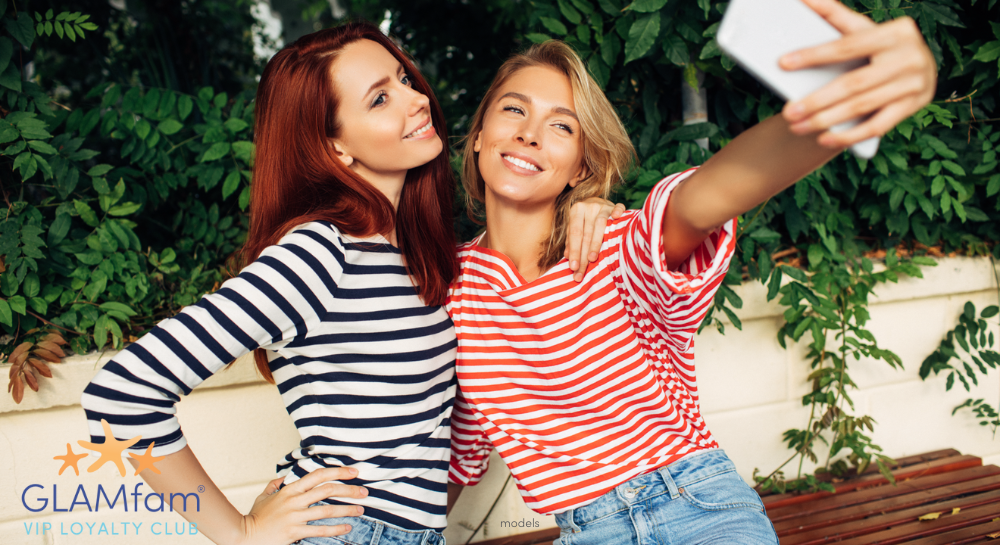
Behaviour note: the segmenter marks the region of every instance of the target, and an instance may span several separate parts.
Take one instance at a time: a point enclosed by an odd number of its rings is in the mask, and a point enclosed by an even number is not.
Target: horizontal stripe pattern
[[[400,252],[380,237],[360,240],[343,235],[331,223],[315,222],[299,226],[218,290],[156,327],[109,362],[85,389],[82,399],[93,443],[105,442],[101,419],[107,420],[117,438],[143,437],[130,451],[143,452],[151,443],[156,457],[178,452],[187,444],[176,417],[175,403],[234,359],[258,347],[267,349],[272,373],[287,410],[300,434],[300,446],[277,464],[286,485],[324,467],[352,466],[359,471],[358,483],[370,489],[369,496],[361,500],[330,499],[330,504],[345,501],[366,507],[366,515],[410,530],[445,528],[446,483],[450,453],[450,419],[456,388],[454,362],[457,345],[452,322],[443,308],[423,305],[403,264]]]
[[[457,368],[460,390],[452,417],[451,482],[476,485],[486,470],[490,452],[495,447],[508,466],[528,507],[547,515],[583,506],[632,477],[676,461],[689,453],[718,447],[700,414],[692,341],[728,268],[735,246],[735,219],[711,235],[676,272],[668,270],[662,258],[662,219],[671,192],[692,170],[659,181],[641,211],[631,211],[608,224],[599,257],[580,284],[573,281],[565,259],[533,282],[525,282],[506,255],[477,246],[478,239],[460,247],[461,274],[451,291],[447,308],[455,324],[459,342]]]

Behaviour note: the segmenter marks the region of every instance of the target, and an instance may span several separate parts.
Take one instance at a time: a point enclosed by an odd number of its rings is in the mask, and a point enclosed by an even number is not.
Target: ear
[[[481,151],[482,144],[481,135],[481,130],[476,136],[473,147],[473,151],[477,153]]]
[[[570,187],[575,188],[577,184],[591,176],[591,172],[584,161],[578,172],[569,182]]]
[[[353,164],[354,160],[353,156],[348,153],[342,144],[333,139],[329,139],[329,144],[333,149],[335,154],[347,168]]]

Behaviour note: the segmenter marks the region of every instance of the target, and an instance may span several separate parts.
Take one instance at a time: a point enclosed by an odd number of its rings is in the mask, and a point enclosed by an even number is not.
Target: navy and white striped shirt
[[[345,466],[357,468],[359,476],[349,483],[368,487],[369,496],[344,502],[364,506],[365,515],[403,528],[442,530],[445,526],[446,486],[450,452],[450,418],[456,386],[454,375],[456,340],[452,322],[441,306],[424,306],[406,272],[400,252],[381,237],[355,239],[342,234],[330,223],[312,222],[295,229],[217,291],[165,321],[115,357],[98,372],[81,397],[94,444],[105,441],[100,419],[108,420],[117,439],[143,436],[130,450],[141,453],[154,440],[153,455],[161,456],[181,450],[187,444],[174,413],[177,400],[239,356],[259,347],[267,349],[276,384],[301,437],[300,446],[277,465],[286,485],[322,467]]]

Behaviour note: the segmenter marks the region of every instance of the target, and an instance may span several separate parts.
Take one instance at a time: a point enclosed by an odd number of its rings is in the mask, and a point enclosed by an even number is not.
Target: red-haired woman
[[[129,450],[165,457],[154,471],[140,473],[156,492],[188,494],[205,485],[197,508],[180,512],[216,543],[334,543],[328,537],[342,535],[351,543],[443,544],[451,414],[456,385],[454,370],[456,340],[452,322],[441,306],[457,270],[451,211],[455,186],[445,146],[444,119],[430,87],[403,53],[373,25],[354,23],[304,36],[271,59],[260,80],[255,111],[256,152],[248,238],[243,251],[244,270],[216,291],[164,322],[115,357],[94,378],[82,397],[94,443],[103,443],[108,432],[119,438],[143,437]],[[207,378],[250,350],[263,377],[276,384],[301,436],[301,444],[278,465],[283,477],[273,481],[245,516],[235,509],[203,470],[180,430],[174,404]],[[594,214],[601,205],[588,205],[588,221],[603,233],[603,221]]]

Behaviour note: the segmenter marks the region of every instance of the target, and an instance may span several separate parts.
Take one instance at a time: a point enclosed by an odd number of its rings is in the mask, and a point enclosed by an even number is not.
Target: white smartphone
[[[752,75],[787,101],[798,100],[819,89],[839,76],[868,62],[863,60],[828,65],[786,72],[777,63],[784,54],[837,40],[843,35],[819,15],[799,0],[731,0],[724,16],[716,38],[720,48]],[[878,151],[879,137],[873,137],[850,146],[852,151],[859,158],[870,159]],[[832,132],[842,132],[860,123],[863,119],[856,119],[830,127]]]

